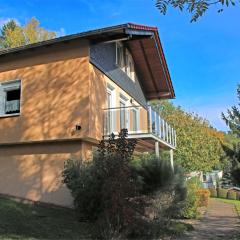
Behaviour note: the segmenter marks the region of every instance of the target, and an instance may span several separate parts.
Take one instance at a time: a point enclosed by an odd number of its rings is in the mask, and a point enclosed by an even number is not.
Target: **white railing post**
[[[152,110],[151,106],[148,106],[148,113],[149,117],[148,121],[149,127],[148,126],[149,132],[150,133],[152,133]]]
[[[163,136],[162,138],[165,142],[165,120],[163,118],[162,122],[163,132]]]
[[[158,114],[159,120],[159,136],[161,139],[161,119],[159,115]]]
[[[174,144],[175,148],[177,145],[176,134],[176,130],[174,130],[174,136],[175,146]]]
[[[168,143],[169,142],[168,129],[168,123],[166,122],[165,121],[166,125],[166,142]]]
[[[169,143],[172,144],[172,138],[171,125],[169,125]]]

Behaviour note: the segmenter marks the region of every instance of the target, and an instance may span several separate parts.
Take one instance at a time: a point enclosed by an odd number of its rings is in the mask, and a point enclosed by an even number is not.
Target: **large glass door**
[[[107,91],[107,109],[108,109],[107,113],[107,117],[106,121],[107,125],[107,133],[110,134],[113,132],[113,108],[112,110],[113,104],[113,97],[112,92],[109,88]]]
[[[132,132],[138,132],[139,128],[139,116],[138,111],[140,111],[136,108],[132,108],[134,109],[131,109],[132,121]]]

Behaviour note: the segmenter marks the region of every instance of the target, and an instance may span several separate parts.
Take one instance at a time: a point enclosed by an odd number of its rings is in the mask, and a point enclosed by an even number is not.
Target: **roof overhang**
[[[138,74],[141,78],[139,80],[147,100],[162,99],[168,99],[175,98],[174,90],[165,58],[157,28],[129,23],[120,25],[70,35],[41,42],[10,49],[0,51],[0,59],[13,54],[17,54],[38,48],[47,47],[58,44],[80,39],[87,39],[94,43],[101,42],[125,40],[126,44],[130,50],[134,60]]]
[[[158,31],[156,27],[150,27],[139,25],[133,24],[129,24],[129,27],[126,31],[128,34],[142,36],[142,38],[133,38],[127,42],[130,49],[134,59],[136,67],[138,72],[141,77],[142,82],[141,82],[145,95],[148,100],[161,99],[168,99],[175,98],[174,90],[167,65],[163,50],[159,36]]]

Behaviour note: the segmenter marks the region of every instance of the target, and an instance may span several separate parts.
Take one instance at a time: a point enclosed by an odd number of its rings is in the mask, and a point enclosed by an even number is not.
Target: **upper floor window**
[[[122,43],[118,42],[117,44],[116,42],[116,63],[129,77],[130,78],[134,81],[135,81],[136,77],[134,66],[134,62],[131,54],[128,49],[124,47]]]
[[[0,116],[6,116],[20,113],[20,108],[21,88],[21,81],[19,80],[14,81],[2,82],[0,82]]]

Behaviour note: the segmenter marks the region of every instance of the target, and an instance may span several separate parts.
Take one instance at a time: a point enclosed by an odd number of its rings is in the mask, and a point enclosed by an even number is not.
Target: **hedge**
[[[210,191],[207,189],[198,189],[196,193],[198,199],[197,201],[197,205],[198,207],[202,207],[206,206],[207,208],[208,204],[210,195]]]
[[[214,188],[209,188],[210,195],[211,197],[215,197],[215,199],[218,195],[217,194],[217,190]]]
[[[219,188],[217,190],[217,196],[220,198],[222,198],[226,199],[227,197],[228,190],[227,189]]]
[[[228,190],[227,197],[227,198],[233,200],[237,200],[238,197],[236,192],[230,190],[229,192]]]

